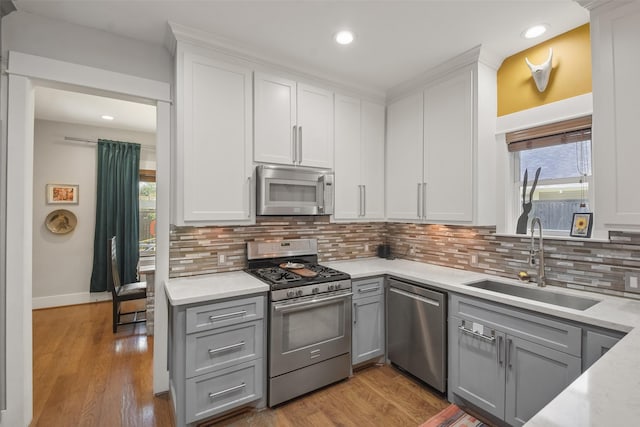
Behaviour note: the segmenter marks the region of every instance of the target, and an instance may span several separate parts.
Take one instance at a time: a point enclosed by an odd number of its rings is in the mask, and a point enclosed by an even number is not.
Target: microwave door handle
[[[318,213],[323,213],[324,208],[324,204],[325,196],[324,198],[325,186],[325,177],[326,176],[322,175],[318,178],[318,183],[316,187],[316,201]]]

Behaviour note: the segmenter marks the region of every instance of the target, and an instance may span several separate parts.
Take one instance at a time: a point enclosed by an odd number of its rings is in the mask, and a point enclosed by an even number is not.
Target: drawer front
[[[560,321],[514,308],[505,307],[469,297],[454,294],[450,294],[450,313],[464,320],[482,323],[485,327],[495,328],[501,331],[550,348],[579,357],[581,356],[581,328],[567,324]]]
[[[192,333],[227,326],[260,319],[264,318],[264,302],[265,300],[263,296],[253,297],[221,302],[207,305],[189,308],[186,311],[186,333]]]
[[[231,365],[248,361],[263,357],[264,336],[263,319],[253,322],[245,323],[193,334],[187,335],[186,360],[186,377],[188,378],[210,372],[214,370],[225,368]]]
[[[353,299],[362,298],[377,295],[381,295],[384,290],[384,278],[380,277],[376,277],[378,278],[355,280],[352,281]]]
[[[261,398],[263,393],[263,359],[258,359],[253,361],[234,366],[211,374],[200,376],[186,380],[186,423],[195,422],[243,405]]]

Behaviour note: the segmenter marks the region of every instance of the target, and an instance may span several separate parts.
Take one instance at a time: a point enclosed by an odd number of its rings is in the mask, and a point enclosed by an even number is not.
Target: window
[[[530,221],[535,217],[540,217],[544,229],[555,234],[569,234],[574,212],[591,212],[590,195],[592,170],[591,165],[591,117],[582,118],[507,134],[507,140],[509,151],[513,152],[515,168],[514,185],[515,200],[520,204],[516,212],[521,213],[523,202],[533,202],[526,230],[530,230]],[[540,174],[533,196],[531,192],[538,167]],[[528,176],[526,189],[524,185],[525,170]]]
[[[156,178],[154,170],[144,170],[140,169],[139,196],[139,249],[141,257],[154,256],[156,249],[156,233],[155,229],[156,223]]]

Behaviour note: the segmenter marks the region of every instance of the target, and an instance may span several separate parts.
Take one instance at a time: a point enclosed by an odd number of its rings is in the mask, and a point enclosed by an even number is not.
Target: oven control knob
[[[287,292],[287,297],[293,297],[295,296],[295,292],[292,290],[288,291]]]
[[[333,291],[335,288],[335,286],[333,285],[328,285],[328,289],[329,291]]]
[[[335,286],[335,289],[338,290],[341,288],[341,284],[339,283],[338,282]]]
[[[320,288],[316,287],[312,289],[312,293],[315,294],[319,293],[319,289]]]
[[[297,290],[296,293],[297,296],[301,296],[303,295],[303,291],[301,290]]]

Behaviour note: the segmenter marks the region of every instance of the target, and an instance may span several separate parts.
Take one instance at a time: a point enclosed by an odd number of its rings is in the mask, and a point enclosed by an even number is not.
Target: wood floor
[[[121,327],[116,335],[111,332],[111,303],[107,302],[33,311],[34,383],[34,410],[33,427],[105,426],[142,427],[174,427],[168,396],[154,397],[152,391],[152,337],[147,337],[144,325]],[[448,405],[443,397],[388,366],[373,366],[359,371],[351,378],[275,408],[241,414],[206,426],[260,426],[269,427],[284,426],[417,426]]]
[[[152,368],[153,338],[147,337],[144,324],[121,326],[116,334],[112,334],[111,317],[111,302],[105,302],[33,311],[33,356],[34,410],[32,427],[60,427],[83,426],[92,427],[141,426],[173,427],[169,396],[154,397],[152,391]]]

